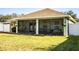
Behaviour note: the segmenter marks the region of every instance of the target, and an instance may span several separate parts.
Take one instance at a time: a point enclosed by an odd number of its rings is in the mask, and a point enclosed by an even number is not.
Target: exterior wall
[[[64,36],[68,37],[69,27],[69,20],[66,18],[62,19],[65,21],[63,21],[64,25],[64,33],[63,31],[64,35]]]
[[[0,32],[10,32],[11,31],[11,27],[10,23],[0,23]]]
[[[69,35],[79,35],[79,23],[75,23],[77,24],[69,24]]]

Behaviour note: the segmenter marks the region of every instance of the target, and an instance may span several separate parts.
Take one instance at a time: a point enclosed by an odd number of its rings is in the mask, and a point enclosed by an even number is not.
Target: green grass
[[[52,46],[52,48],[54,48],[58,46],[60,44],[67,40],[66,37],[62,36],[39,36],[27,35],[19,34],[21,35],[17,34],[12,34],[0,33],[0,51],[32,51],[33,49],[33,51],[37,50],[35,51],[40,50],[52,50],[48,48]]]
[[[65,41],[54,48],[53,47],[52,45],[49,49],[49,50],[62,51],[79,51],[79,36],[70,36],[66,39],[68,40],[65,40]]]
[[[30,35],[16,34],[12,34],[0,33],[0,51],[36,51],[40,50],[45,51],[47,50],[52,51],[79,51],[79,36],[70,36],[67,38],[63,36],[38,36]]]

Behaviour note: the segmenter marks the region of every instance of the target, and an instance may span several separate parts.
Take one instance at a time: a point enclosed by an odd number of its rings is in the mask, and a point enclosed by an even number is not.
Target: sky
[[[41,9],[42,8],[0,8],[0,14],[4,14],[3,15],[15,13],[20,14],[25,14],[33,12]],[[66,12],[70,10],[71,10],[76,14],[77,14],[78,19],[79,17],[79,8],[52,8],[54,9],[61,12]]]

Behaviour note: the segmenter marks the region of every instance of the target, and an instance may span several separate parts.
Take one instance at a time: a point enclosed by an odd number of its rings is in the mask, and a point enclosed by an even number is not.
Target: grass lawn
[[[36,51],[40,50],[45,51],[47,50],[52,51],[79,51],[79,36],[70,36],[67,38],[63,36],[38,36],[30,35],[16,34],[12,34],[0,33],[0,51],[33,51],[31,50]]]
[[[32,51],[33,49],[33,51],[37,50],[35,51],[39,50],[51,50],[51,48],[50,47],[54,48],[58,46],[60,44],[67,40],[66,37],[62,36],[34,36],[30,35],[16,34],[12,34],[0,33],[0,51]],[[49,48],[50,48],[50,49],[49,49]]]
[[[49,49],[49,50],[58,51],[79,51],[79,36],[69,36],[65,41],[54,48],[53,47],[52,45]]]

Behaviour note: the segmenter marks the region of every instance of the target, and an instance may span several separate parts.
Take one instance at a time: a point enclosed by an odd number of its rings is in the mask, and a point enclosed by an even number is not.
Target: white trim
[[[22,20],[28,20],[41,19],[55,19],[60,18],[69,17],[69,15],[63,15],[65,16],[61,15],[59,16],[45,16],[41,17],[43,16],[35,17],[22,17],[10,19],[11,21]]]
[[[68,37],[68,30],[69,30],[68,28],[69,24],[68,26],[69,20],[66,19],[66,37]]]
[[[39,32],[39,21],[40,20],[36,19],[36,33],[38,36]]]
[[[65,31],[66,27],[66,19],[64,17],[63,22],[63,26],[64,30],[63,28],[64,32],[63,30],[64,37],[66,33],[65,34],[66,29]]]
[[[18,20],[16,20],[16,33],[18,33]]]
[[[63,22],[64,24],[64,33],[63,31],[64,36],[68,37],[68,21],[65,17]]]

